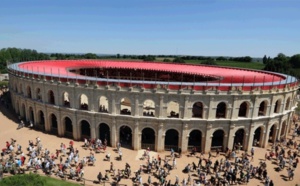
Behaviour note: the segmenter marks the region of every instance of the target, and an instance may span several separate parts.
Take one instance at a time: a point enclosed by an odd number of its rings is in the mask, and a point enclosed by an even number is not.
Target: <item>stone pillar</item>
[[[94,97],[94,90],[89,89],[90,95],[89,95],[91,98],[91,100],[89,100],[89,106],[90,106],[89,110],[93,112],[98,111],[99,105],[98,106],[99,102],[96,100],[94,100],[98,97]]]
[[[181,140],[179,141],[180,145],[179,146],[182,150],[183,154],[184,153],[188,151],[188,145],[189,135],[188,126],[187,124],[183,124],[181,135]]]
[[[93,117],[91,120],[90,128],[91,138],[96,139],[97,135],[96,137],[96,125],[95,120]]]
[[[267,148],[268,146],[269,137],[270,129],[271,129],[269,125],[269,123],[267,127],[264,131],[264,137],[265,135],[264,140],[262,144],[262,147]]]
[[[63,121],[62,123],[61,118],[60,114],[61,116],[60,112],[58,112],[57,117],[57,122],[58,132],[58,136],[63,137],[64,136]]]
[[[201,146],[201,152],[205,152],[206,144],[206,134],[204,133],[202,133]]]
[[[73,138],[78,141],[81,140],[80,129],[80,125],[77,124],[77,119],[76,115],[77,115],[75,112],[75,117],[74,117],[72,122],[73,128]]]
[[[139,116],[139,96],[137,93],[134,97],[134,111],[133,115],[135,116]]]
[[[253,145],[254,133],[255,132],[254,125],[251,125],[250,131],[248,135],[247,145],[245,149],[245,150],[250,152],[251,149]]]
[[[116,123],[115,119],[113,119],[111,129],[111,134],[110,132],[111,138],[111,146],[115,148],[116,146],[118,133],[116,127]]]
[[[160,95],[159,100],[159,105],[156,106],[160,109],[158,109],[159,113],[158,111],[158,117],[161,118],[165,117],[164,114],[164,101],[163,100],[164,96],[162,95]]]
[[[121,105],[120,104],[120,103],[117,105],[116,106],[115,93],[111,93],[111,103],[108,105],[110,106],[109,110],[110,110],[112,115],[115,115],[116,113],[116,107]]]
[[[132,139],[133,145],[133,149],[135,150],[139,150],[139,147],[141,143],[140,138],[141,134],[139,132],[139,125],[138,121],[135,121],[135,125],[134,126],[132,138],[134,139]]]
[[[229,149],[233,149],[235,135],[234,131],[235,125],[233,124],[231,124],[229,128],[228,141],[227,146]]]
[[[264,127],[263,131],[260,136],[259,147],[264,147],[265,142],[266,138],[266,128]]]
[[[208,123],[206,131],[206,135],[205,135],[206,137],[204,141],[205,141],[204,152],[205,153],[206,153],[210,152],[211,148],[212,141],[213,135],[211,132],[212,126],[213,125],[209,124]]]
[[[184,100],[183,113],[182,118],[191,118],[191,114],[189,112],[190,109],[188,108],[189,98],[187,95]]]
[[[45,131],[47,132],[50,132],[51,130],[51,124],[50,120],[49,122],[50,118],[48,115],[47,110],[44,106],[43,114],[44,112],[44,119],[45,125],[44,123],[45,127]],[[40,120],[39,122],[41,122]]]
[[[165,135],[164,131],[164,127],[163,123],[160,123],[158,129],[158,133],[157,137],[155,141],[156,142],[157,152],[161,152],[164,151]]]
[[[224,136],[223,142],[223,146],[222,150],[225,151],[226,148],[228,143],[228,134],[225,133]]]

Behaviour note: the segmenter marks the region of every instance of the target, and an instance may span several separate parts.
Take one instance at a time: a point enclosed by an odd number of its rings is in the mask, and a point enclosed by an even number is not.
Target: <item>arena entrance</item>
[[[144,128],[142,131],[142,141],[141,145],[142,149],[147,149],[149,146],[150,150],[155,151],[155,131],[153,129],[149,128]]]
[[[240,129],[236,131],[235,134],[234,138],[233,149],[238,149],[238,146],[240,150],[244,149],[244,137],[245,133],[244,129]]]
[[[81,123],[81,139],[90,139],[91,137],[90,125],[86,120],[82,120]]]
[[[189,135],[188,146],[188,150],[190,151],[194,148],[192,147],[196,147],[197,151],[197,152],[201,152],[202,150],[202,145],[201,147],[202,139],[202,132],[199,130],[195,130],[191,131]]]
[[[29,119],[34,125],[35,120],[34,122],[34,113],[32,107],[29,107]]]
[[[285,138],[284,137],[286,130],[286,121],[284,121],[281,128],[281,133],[280,134],[281,138]]]
[[[40,110],[38,113],[39,121],[37,125],[36,125],[38,130],[45,131],[45,124],[44,113]]]
[[[73,139],[73,128],[71,119],[69,117],[65,117],[64,122],[65,128],[64,135],[65,137]]]
[[[270,143],[274,143],[276,140],[276,124],[273,124],[271,128],[270,127],[268,142]]]
[[[119,139],[121,140],[119,140],[121,144],[121,147],[128,148],[128,149],[132,149],[132,131],[130,127],[124,125],[120,127],[119,132]]]
[[[261,147],[262,146],[263,130],[263,126],[261,126],[257,128],[254,133],[253,146],[257,147]]]
[[[165,148],[163,148],[167,151],[171,150],[172,148],[175,152],[176,151],[178,150],[179,134],[177,130],[173,129],[168,129],[170,130],[166,131],[165,140]]]
[[[102,141],[103,145],[106,139],[107,144],[105,145],[110,146],[111,146],[110,135],[110,130],[109,126],[105,123],[101,123],[99,126],[99,139]]]
[[[22,104],[22,110],[21,117],[23,121],[26,121],[26,111],[25,106],[26,105]]]
[[[211,146],[211,150],[215,150],[220,149],[218,150],[223,151],[223,145],[224,135],[224,131],[220,129],[218,130],[216,130],[213,134],[213,136]]]
[[[51,123],[51,133],[57,135],[58,133],[57,119],[55,115],[53,114],[52,113],[50,117]]]

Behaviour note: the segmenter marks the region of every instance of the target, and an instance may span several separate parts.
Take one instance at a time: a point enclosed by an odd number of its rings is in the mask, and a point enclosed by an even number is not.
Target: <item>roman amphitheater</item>
[[[186,151],[195,146],[199,151],[208,152],[212,149],[220,148],[232,148],[238,144],[245,150],[251,149],[253,145],[260,147],[265,147],[276,140],[286,136],[287,132],[293,121],[293,115],[296,104],[296,97],[298,86],[297,78],[282,74],[254,70],[211,66],[148,62],[89,60],[58,60],[56,61],[41,61],[23,62],[9,65],[9,81],[12,103],[15,111],[25,121],[34,123],[34,128],[55,135],[81,140],[85,138],[95,138],[106,139],[111,147],[115,147],[117,142],[121,142],[122,146],[136,150],[148,147],[158,152],[172,149]]]

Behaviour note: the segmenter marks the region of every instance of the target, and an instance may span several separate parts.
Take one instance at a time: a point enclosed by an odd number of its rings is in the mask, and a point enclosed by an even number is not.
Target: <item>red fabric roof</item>
[[[270,72],[262,71],[258,71],[247,69],[241,69],[226,67],[206,66],[198,65],[178,64],[151,62],[120,61],[92,60],[51,60],[47,61],[37,61],[21,63],[17,66],[20,68],[26,70],[30,72],[39,73],[45,73],[59,76],[68,75],[69,77],[73,76],[77,76],[73,73],[67,72],[67,69],[84,68],[101,68],[99,67],[109,68],[139,69],[161,71],[165,71],[183,73],[199,75],[206,76],[221,77],[221,83],[259,83],[266,82],[279,81],[285,79],[285,77],[280,75],[275,74]]]

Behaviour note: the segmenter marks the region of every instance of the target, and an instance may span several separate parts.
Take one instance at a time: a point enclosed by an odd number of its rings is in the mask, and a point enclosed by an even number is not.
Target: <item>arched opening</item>
[[[34,119],[34,115],[33,108],[31,107],[29,107],[29,117],[30,121],[34,124],[35,123]]]
[[[121,99],[120,108],[120,114],[125,115],[131,115],[131,101],[127,98],[123,98]]]
[[[167,117],[172,118],[179,118],[179,103],[175,101],[170,101],[167,106],[167,113],[169,113],[169,116]]]
[[[286,102],[285,109],[286,110],[288,110],[290,106],[290,97],[289,97]]]
[[[37,127],[38,129],[44,131],[45,129],[45,122],[44,113],[40,110],[38,113],[39,121]]]
[[[218,104],[217,107],[216,114],[216,118],[226,118],[226,112],[227,106],[226,108],[226,103],[222,102]]]
[[[121,126],[119,130],[119,140],[120,138],[119,142],[120,142],[122,147],[129,148],[131,149],[132,147],[132,131],[130,127],[123,125],[125,126]]]
[[[143,104],[143,116],[146,116],[155,117],[155,105],[154,101],[150,100],[145,100]]]
[[[31,99],[32,97],[31,90],[30,86],[27,86],[27,97]]]
[[[192,113],[193,113],[192,117],[199,118],[203,118],[203,106],[202,102],[197,102],[193,104]]]
[[[165,138],[165,150],[169,150],[173,149],[174,151],[178,151],[179,135],[178,131],[174,129],[168,129],[170,130],[166,131]]]
[[[26,109],[24,104],[22,104],[22,110],[21,117],[25,122],[26,120]]]
[[[58,132],[57,119],[55,115],[53,114],[52,113],[50,117],[51,123],[51,133],[56,134],[57,136]]]
[[[91,132],[90,129],[90,125],[86,120],[82,120],[81,123],[81,138],[83,139],[87,138],[85,139],[90,139],[91,135],[90,136]]]
[[[284,136],[286,132],[286,122],[285,120],[282,124],[280,135],[280,137],[284,137]]]
[[[40,88],[37,88],[36,91],[36,99],[40,101],[42,100],[41,92]]]
[[[281,104],[281,100],[280,99],[276,101],[274,109],[274,113],[279,113],[280,111]]]
[[[19,87],[20,92],[19,93],[23,94],[23,89],[22,84],[19,85],[20,89]]]
[[[244,137],[245,133],[244,129],[240,129],[235,132],[234,140],[234,144],[233,144],[235,149],[240,148],[240,149],[244,149]]]
[[[259,127],[255,130],[254,135],[253,142],[253,146],[257,147],[261,147],[262,145],[263,131],[263,127],[261,127],[263,126]]]
[[[70,103],[69,96],[68,92],[64,92],[63,95],[63,106],[68,107],[70,107]]]
[[[238,117],[247,117],[248,109],[248,103],[246,102],[244,102],[240,105]]]
[[[64,136],[68,138],[73,138],[73,128],[72,121],[69,117],[65,117],[64,121],[65,129]]]
[[[102,141],[103,145],[106,139],[106,141],[108,146],[112,145],[111,144],[110,137],[110,130],[109,126],[105,123],[101,123],[99,126],[99,139]]]
[[[202,151],[202,145],[201,147],[202,139],[202,132],[199,130],[194,130],[190,132],[188,142],[188,150],[190,150],[191,151],[193,147],[196,147],[197,151],[200,152]]]
[[[109,112],[108,109],[108,100],[105,96],[101,96],[99,99],[99,112],[109,113],[107,112]]]
[[[213,134],[211,148],[213,150],[220,149],[218,150],[223,150],[223,145],[224,135],[224,131],[220,129],[218,130],[216,130]]]
[[[55,104],[55,99],[54,92],[51,90],[49,90],[48,94],[49,98],[48,96],[48,102],[51,104]]]
[[[80,109],[84,110],[88,110],[88,97],[84,94],[83,93],[80,97]]]
[[[155,131],[151,128],[144,128],[142,131],[142,141],[141,143],[142,149],[146,149],[149,148],[154,151],[155,149]]]
[[[260,104],[258,114],[258,116],[265,116],[266,114],[267,105],[267,101],[262,101]]]
[[[273,124],[271,128],[270,127],[269,136],[268,142],[272,143],[276,142],[276,124]]]

